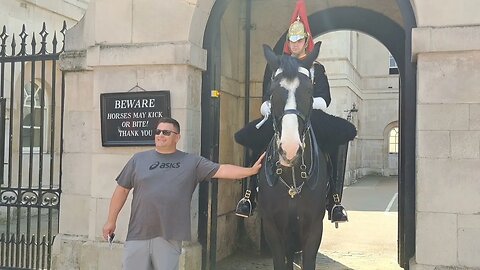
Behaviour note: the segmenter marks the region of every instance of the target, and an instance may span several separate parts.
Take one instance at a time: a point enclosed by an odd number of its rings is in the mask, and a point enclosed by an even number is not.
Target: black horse
[[[313,87],[309,69],[319,53],[320,44],[316,44],[315,48],[303,61],[287,55],[277,56],[270,47],[264,45],[264,53],[268,63],[274,74],[270,88],[271,98],[271,109],[274,125],[274,135],[268,147],[264,163],[259,176],[259,184],[258,203],[263,222],[263,228],[267,242],[271,248],[275,270],[292,270],[294,257],[297,252],[302,252],[302,270],[314,270],[316,258],[323,232],[323,219],[325,214],[328,177],[326,157],[318,146],[311,125],[310,118],[313,100],[312,93]]]

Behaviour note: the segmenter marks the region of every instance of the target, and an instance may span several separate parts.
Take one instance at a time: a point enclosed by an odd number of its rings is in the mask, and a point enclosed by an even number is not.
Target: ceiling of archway
[[[395,0],[309,0],[305,3],[313,5],[317,5],[322,2],[326,8],[339,7],[357,7],[371,10],[382,14],[391,19],[403,27],[403,22],[401,13]]]
[[[253,36],[254,44],[268,43],[266,44],[275,44],[278,40],[285,32],[288,27],[290,18],[295,6],[297,0],[252,0],[252,30],[257,34]],[[345,7],[349,7],[366,9],[375,12],[379,13],[389,18],[401,27],[403,27],[403,21],[400,9],[397,4],[396,0],[305,0],[308,15],[334,8]],[[239,14],[243,13],[241,17],[245,16],[242,10]],[[347,29],[337,29],[340,30],[349,30]],[[240,7],[241,10],[246,7]]]
[[[367,9],[380,13],[384,15],[403,27],[403,22],[401,13],[396,1],[397,0],[305,0],[308,15],[313,13],[331,8],[342,7],[355,7]],[[293,12],[297,0],[252,0],[252,8],[254,12],[262,10],[265,11],[274,11],[274,16],[269,18],[281,18],[285,20],[284,18],[290,18],[291,12]]]
[[[295,7],[297,0],[252,0],[250,38],[251,74],[263,74],[265,68],[262,48],[259,44],[267,44],[272,47],[282,43],[280,40],[288,28],[291,15]],[[228,7],[223,15],[221,23],[222,31],[222,47],[223,61],[241,64],[244,54],[235,52],[243,52],[245,44],[243,40],[245,36],[246,5],[247,1],[222,0],[228,2]],[[366,9],[383,15],[403,28],[403,20],[396,0],[305,0],[307,8],[308,15],[313,15],[330,9],[347,7]],[[241,67],[224,63],[223,68],[229,67],[233,69],[229,71],[223,70],[229,76],[234,77],[241,70],[235,70]],[[323,17],[321,24],[329,24],[328,17]],[[370,21],[373,17],[365,18],[375,28],[376,22]],[[353,28],[338,29],[332,28],[335,30],[353,30]],[[338,25],[338,21],[332,21],[332,25]],[[359,17],[366,13],[359,12]],[[320,27],[324,29],[332,29],[328,27]],[[314,28],[315,24],[310,26]],[[382,28],[381,24],[378,28]]]

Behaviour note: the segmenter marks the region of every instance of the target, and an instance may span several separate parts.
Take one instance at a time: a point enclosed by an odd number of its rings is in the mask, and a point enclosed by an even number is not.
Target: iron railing
[[[24,24],[20,34],[9,36],[5,25],[0,34],[0,102],[1,107],[0,136],[0,158],[1,163],[0,177],[0,269],[50,269],[52,246],[55,235],[58,231],[58,212],[60,204],[62,155],[63,149],[63,133],[64,75],[57,67],[57,61],[64,48],[66,22],[60,31],[62,38],[60,45],[55,31],[51,41],[44,22],[39,34],[32,33],[30,40]],[[40,43],[37,47],[37,37]]]

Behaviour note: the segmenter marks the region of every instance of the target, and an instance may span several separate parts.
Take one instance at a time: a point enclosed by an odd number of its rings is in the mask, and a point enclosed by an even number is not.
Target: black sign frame
[[[106,147],[115,146],[150,146],[155,145],[153,130],[155,129],[156,119],[163,117],[171,117],[170,91],[166,90],[161,91],[124,92],[108,93],[104,93],[100,94],[101,128],[102,146]]]

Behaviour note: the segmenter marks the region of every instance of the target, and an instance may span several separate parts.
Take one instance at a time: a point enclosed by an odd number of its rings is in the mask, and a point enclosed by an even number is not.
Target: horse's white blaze
[[[293,114],[288,114],[283,117],[282,122],[282,128],[280,142],[282,146],[282,149],[286,152],[286,156],[289,160],[294,158],[301,144],[300,135],[298,131],[298,127],[299,125],[297,115]],[[279,84],[288,91],[288,95],[286,103],[284,110],[292,109],[296,109],[297,106],[295,97],[295,93],[300,83],[298,77],[292,80],[282,79]]]

